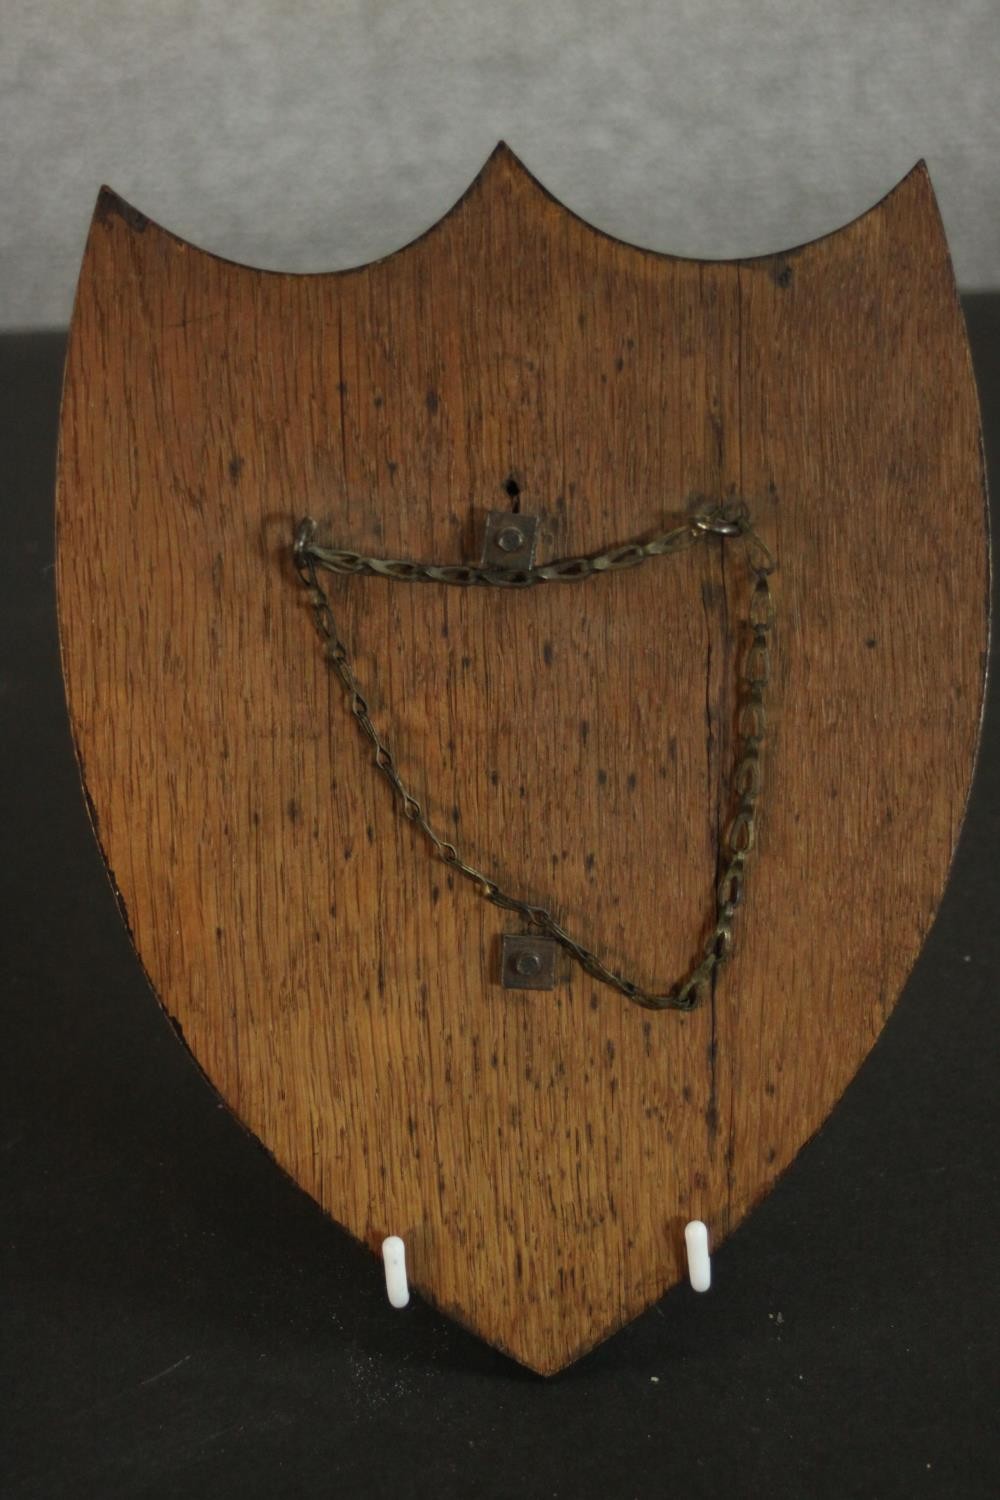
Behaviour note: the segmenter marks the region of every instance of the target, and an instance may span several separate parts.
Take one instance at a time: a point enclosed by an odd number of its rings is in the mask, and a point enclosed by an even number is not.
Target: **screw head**
[[[515,526],[508,526],[499,533],[496,540],[498,547],[505,552],[510,553],[519,550],[524,544],[524,533]]]
[[[538,953],[529,950],[525,950],[518,954],[514,961],[514,969],[521,977],[531,977],[536,975],[541,971],[542,961]]]

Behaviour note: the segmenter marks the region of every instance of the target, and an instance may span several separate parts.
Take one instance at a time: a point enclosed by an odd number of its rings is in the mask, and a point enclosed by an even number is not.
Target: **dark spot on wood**
[[[431,887],[431,900],[433,905],[437,904],[440,898],[440,887],[436,884]]]
[[[597,769],[596,777],[597,781],[600,786],[606,785],[608,780],[607,772],[602,768]]]
[[[676,763],[677,757],[677,741],[675,736],[669,736],[667,746],[668,756],[671,762]]]
[[[580,738],[583,745],[587,744],[589,733],[589,722],[585,719],[580,721],[579,734],[580,732]]]
[[[695,1188],[703,1190],[707,1186],[705,1174],[700,1171],[695,1171],[692,1178],[693,1184]]]
[[[652,1022],[644,1020],[643,1025],[644,1044],[645,1056],[651,1055]]]
[[[511,499],[517,499],[521,492],[520,486],[512,473],[503,483],[502,487]]]
[[[780,270],[776,270],[773,276],[774,283],[779,287],[783,289],[787,288],[791,283],[793,279],[793,271],[791,266],[786,264]]]
[[[585,857],[584,861],[585,869],[588,873],[592,872],[595,867],[596,861],[596,855],[592,852],[588,852]]]
[[[416,1133],[416,1122],[413,1116],[409,1115],[407,1118],[407,1128],[411,1139],[413,1139]]]
[[[375,832],[373,827],[370,823],[366,825],[366,836],[369,843],[373,843],[375,838]]]
[[[349,842],[343,847],[343,855],[345,862],[349,862],[353,855],[353,844]]]
[[[252,822],[255,826],[259,826],[260,822],[260,810],[254,809],[251,815]]]
[[[433,388],[429,388],[426,393],[425,402],[428,411],[432,416],[437,412],[439,404],[438,393]]]
[[[374,396],[373,403],[376,408],[382,407],[384,403],[384,399],[382,395],[379,394]]]
[[[441,629],[441,634],[443,638],[449,638],[449,627],[447,622],[443,622]]]
[[[337,915],[337,910],[336,903],[334,902],[329,905],[329,915],[335,919]]]
[[[874,649],[877,644],[877,638],[873,636],[865,638],[865,646],[870,649]]]
[[[621,372],[624,366],[624,361],[623,357],[619,356],[615,362],[615,368],[617,372]]]
[[[300,810],[296,800],[294,798],[288,800],[286,808],[287,816],[292,823],[296,823],[300,815]]]
[[[705,1121],[710,1135],[714,1137],[717,1134],[719,1121],[717,1108],[714,1104],[710,1104],[705,1111]]]
[[[498,1054],[495,1050],[491,1055],[490,1062],[491,1066],[495,1069],[498,1068]]]
[[[765,1093],[769,1096],[774,1096],[775,1092],[775,1087],[774,1083],[769,1081],[765,1085]]]
[[[468,670],[472,663],[472,658],[467,655],[463,655],[460,660],[461,666],[464,670]]]
[[[243,458],[238,455],[233,455],[230,459],[228,465],[229,476],[233,482],[237,482],[241,475],[245,462]]]
[[[577,317],[577,321],[579,328],[583,329],[586,325],[586,316],[584,312],[580,311]]]
[[[591,994],[590,1003],[590,1009],[596,1011],[599,1007],[599,997],[595,992]]]
[[[215,933],[217,940],[222,938],[224,929],[220,926],[215,927]]]
[[[692,1095],[692,1091],[690,1085],[686,1084],[682,1088],[682,1097],[685,1102],[690,1102]]]
[[[546,666],[551,666],[554,659],[554,649],[551,641],[545,641],[543,645],[543,659]]]
[[[490,779],[491,783],[494,787],[498,786],[500,778],[497,769],[490,772]]]
[[[453,805],[451,812],[452,821],[456,824],[460,823],[461,818],[460,808],[456,805]]]
[[[394,477],[398,468],[398,463],[388,458],[386,461],[390,477]]]
[[[773,1145],[768,1149],[767,1158],[768,1163],[773,1163],[777,1157],[777,1150]]]
[[[627,778],[627,787],[630,792],[634,792],[637,784],[637,777],[635,772],[630,772]]]
[[[613,1041],[609,1039],[606,1043],[606,1053],[609,1064],[613,1064],[615,1057],[615,1047]]]
[[[515,1258],[514,1267],[515,1279],[519,1282],[523,1280],[523,1263],[521,1249],[515,1250]]]

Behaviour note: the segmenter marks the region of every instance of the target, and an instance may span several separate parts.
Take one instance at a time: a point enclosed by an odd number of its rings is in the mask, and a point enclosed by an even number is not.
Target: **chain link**
[[[762,748],[766,732],[765,693],[770,677],[774,608],[769,579],[776,566],[773,555],[753,529],[747,505],[739,499],[698,511],[681,526],[642,542],[630,542],[597,554],[561,559],[527,569],[438,564],[380,558],[314,544],[316,523],[307,516],[297,527],[292,550],[294,566],[305,588],[327,662],[343,684],[352,716],[374,748],[374,764],[390,786],[404,816],[420,830],[436,855],[451,869],[468,878],[493,905],[519,915],[526,923],[559,943],[587,973],[646,1009],[690,1011],[700,1002],[717,968],[732,955],[734,917],[743,899],[746,864],[756,841],[757,810],[762,787]],[[525,902],[503,890],[492,877],[463,860],[453,844],[434,829],[421,805],[400,776],[391,748],[374,724],[317,572],[321,569],[344,575],[377,575],[400,580],[435,582],[459,586],[528,587],[547,582],[574,581],[635,566],[651,558],[674,554],[713,537],[742,540],[752,585],[746,626],[751,634],[741,677],[742,696],[737,721],[737,754],[731,780],[732,816],[721,844],[714,925],[698,959],[683,979],[665,992],[652,992],[617,973],[570,935],[545,908]]]

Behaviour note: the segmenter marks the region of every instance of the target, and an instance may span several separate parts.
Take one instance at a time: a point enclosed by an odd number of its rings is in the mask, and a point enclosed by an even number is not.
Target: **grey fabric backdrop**
[[[922,156],[928,160],[963,288],[1000,286],[1000,118],[995,97],[1000,58],[1000,0],[550,0],[241,0],[3,0],[0,52],[0,328],[62,325],[68,318],[84,234],[102,180],[154,218],[200,246],[251,264],[295,270],[336,269],[385,255],[444,214],[502,136],[550,190],[590,222],[633,243],[687,255],[724,257],[778,250],[842,225],[883,195]]]

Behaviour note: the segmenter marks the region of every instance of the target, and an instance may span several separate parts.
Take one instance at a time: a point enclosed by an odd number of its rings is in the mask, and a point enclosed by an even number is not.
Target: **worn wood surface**
[[[572,216],[501,146],[456,206],[412,245],[367,266],[317,277],[259,272],[198,252],[104,191],[88,239],[68,353],[57,490],[60,630],[71,717],[97,833],[149,981],[223,1099],[301,1186],[374,1250],[387,1232],[405,1237],[412,1283],[441,1307],[528,1366],[554,1372],[632,1317],[683,1275],[683,1223],[704,1217],[717,1247],[827,1115],[880,1032],[940,901],[972,771],[983,687],[987,588],[984,490],[976,398],[946,244],[923,165],[857,222],[795,251],[739,262],[683,261],[616,242]],[[565,963],[553,993],[505,992],[495,979],[499,933],[517,926],[452,879],[395,811],[322,658],[288,555],[295,521],[311,512],[326,538],[364,550],[445,561],[476,558],[484,512],[510,506],[542,517],[541,558],[601,548],[660,526],[704,496],[744,495],[780,562],[770,745],[759,839],[731,962],[704,1008],[689,1016],[644,1013]],[[710,923],[747,591],[739,554],[714,544],[616,576],[518,594],[331,578],[329,591],[376,719],[393,740],[401,770],[460,849],[644,982],[669,983],[691,962]]]

